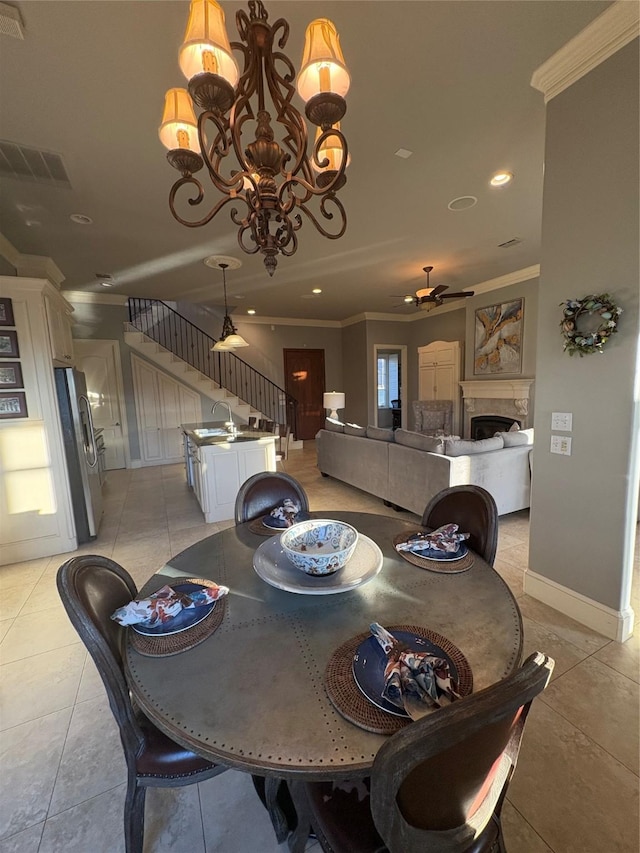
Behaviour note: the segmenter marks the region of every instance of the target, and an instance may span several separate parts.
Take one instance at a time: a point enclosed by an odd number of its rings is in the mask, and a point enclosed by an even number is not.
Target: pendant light
[[[223,276],[223,284],[225,313],[221,335],[219,339],[210,350],[215,351],[228,351],[243,347],[249,346],[245,339],[237,333],[237,329],[233,325],[228,312],[226,285],[226,270],[230,265],[224,262],[220,262],[216,265],[222,270]]]

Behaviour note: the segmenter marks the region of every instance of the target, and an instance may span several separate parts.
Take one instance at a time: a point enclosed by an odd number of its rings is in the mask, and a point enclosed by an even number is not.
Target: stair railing
[[[129,297],[128,304],[130,325],[243,401],[262,414],[266,420],[289,425],[293,435],[297,435],[297,400],[231,351],[211,351],[216,340],[161,300]]]

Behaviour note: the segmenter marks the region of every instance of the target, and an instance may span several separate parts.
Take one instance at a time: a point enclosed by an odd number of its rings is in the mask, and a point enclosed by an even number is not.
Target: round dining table
[[[500,575],[477,554],[470,569],[457,573],[432,572],[408,563],[394,548],[394,536],[418,529],[414,521],[369,513],[331,511],[312,515],[345,521],[378,544],[382,554],[381,570],[365,584],[338,594],[302,594],[277,588],[264,581],[254,569],[254,553],[268,539],[251,531],[251,522],[223,530],[192,545],[174,557],[142,587],[141,597],[181,578],[204,578],[228,586],[224,617],[217,630],[194,648],[166,657],[144,656],[127,642],[126,671],[131,692],[144,713],[171,738],[209,760],[265,777],[302,778],[309,781],[364,776],[369,772],[377,752],[387,736],[370,732],[345,719],[329,700],[324,684],[325,670],[333,652],[347,640],[368,630],[370,624],[423,626],[444,636],[464,654],[472,671],[474,693],[509,675],[520,663],[522,648],[522,622],[517,602]]]

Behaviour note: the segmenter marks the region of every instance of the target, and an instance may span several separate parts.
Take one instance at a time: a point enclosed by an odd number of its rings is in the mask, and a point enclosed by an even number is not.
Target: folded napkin
[[[167,622],[184,610],[212,603],[229,592],[228,587],[215,585],[204,587],[188,594],[177,591],[166,585],[147,598],[135,600],[124,606],[119,608],[111,615],[111,619],[122,625],[140,624],[147,626],[152,626]]]
[[[458,684],[452,675],[447,660],[429,653],[416,651],[397,639],[377,622],[370,625],[371,632],[383,649],[388,659],[384,674],[385,683],[382,696],[390,702],[405,711],[413,719],[418,719],[434,708],[449,704],[460,697]]]
[[[410,552],[418,555],[424,551],[435,551],[443,553],[455,553],[459,548],[462,541],[469,538],[470,533],[458,533],[458,524],[445,524],[431,533],[419,532],[411,535],[405,542],[401,542],[396,545],[396,550],[400,552]]]
[[[297,517],[301,510],[300,506],[291,499],[286,497],[281,506],[274,507],[269,514],[271,518],[279,522],[278,526],[285,528],[291,527],[295,522],[303,519]]]

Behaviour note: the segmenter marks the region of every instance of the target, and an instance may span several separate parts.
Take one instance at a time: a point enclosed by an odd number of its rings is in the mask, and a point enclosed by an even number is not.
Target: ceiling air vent
[[[508,248],[516,245],[522,242],[521,238],[513,238],[497,245],[500,248]]]
[[[24,40],[24,35],[23,26],[19,10],[12,6],[0,2],[0,35],[5,35]]]
[[[24,146],[5,140],[0,140],[0,176],[9,177],[27,181],[48,184],[60,187],[71,188],[71,184],[65,167],[60,155],[50,152]]]

